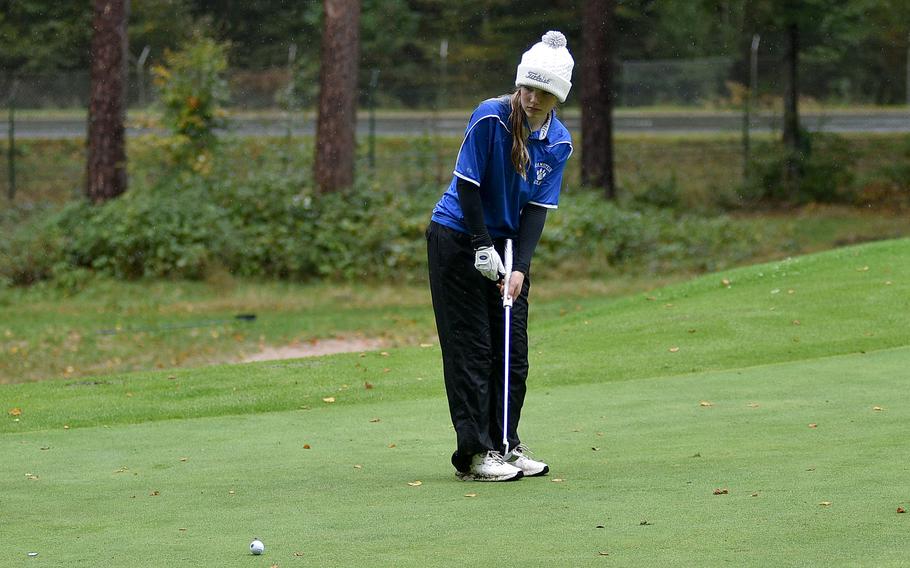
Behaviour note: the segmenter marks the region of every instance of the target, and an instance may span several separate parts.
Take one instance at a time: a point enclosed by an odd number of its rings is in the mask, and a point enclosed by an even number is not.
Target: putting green
[[[750,368],[577,385],[546,384],[531,388],[523,419],[523,438],[553,465],[551,476],[504,484],[456,482],[447,460],[454,440],[443,397],[321,405],[312,409],[3,434],[0,438],[0,504],[4,513],[0,557],[3,566],[431,566],[515,564],[531,566],[902,565],[910,519],[896,510],[909,507],[906,423],[910,412],[910,395],[906,386],[910,349],[901,348]],[[246,549],[253,536],[265,541],[266,554],[253,558]]]

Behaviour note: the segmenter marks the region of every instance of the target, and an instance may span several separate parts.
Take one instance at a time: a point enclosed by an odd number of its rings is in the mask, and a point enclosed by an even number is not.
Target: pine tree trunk
[[[615,0],[588,0],[583,6],[583,57],[581,83],[582,139],[582,184],[602,188],[607,199],[615,200],[617,196],[614,175],[613,144],[613,123],[612,116],[614,100],[613,87],[613,21],[615,9]]]
[[[360,0],[324,0],[324,17],[319,102],[315,164],[315,180],[318,190],[323,193],[337,191],[353,185],[355,167],[357,82],[358,77]]]
[[[797,23],[790,23],[787,27],[787,40],[784,67],[785,73],[784,119],[783,139],[786,155],[783,176],[785,188],[789,196],[796,198],[798,192],[802,146],[798,108],[799,91],[798,70],[800,43],[799,28]]]
[[[93,33],[91,44],[91,92],[88,119],[88,150],[86,195],[93,203],[100,203],[116,197],[127,190],[127,178],[124,125],[125,116],[127,31],[127,18],[130,0],[94,0]]]

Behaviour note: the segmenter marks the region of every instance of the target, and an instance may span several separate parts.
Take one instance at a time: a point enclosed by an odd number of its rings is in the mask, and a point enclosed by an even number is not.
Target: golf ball
[[[253,555],[259,555],[263,553],[265,548],[263,543],[258,539],[254,539],[250,544],[250,550]]]

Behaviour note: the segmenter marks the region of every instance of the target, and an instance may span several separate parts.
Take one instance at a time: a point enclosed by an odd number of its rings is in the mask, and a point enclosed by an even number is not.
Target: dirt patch
[[[384,342],[378,339],[358,338],[336,338],[332,339],[317,340],[280,347],[268,347],[257,353],[244,357],[241,361],[245,363],[263,361],[300,358],[332,354],[368,351],[379,349],[385,346]]]

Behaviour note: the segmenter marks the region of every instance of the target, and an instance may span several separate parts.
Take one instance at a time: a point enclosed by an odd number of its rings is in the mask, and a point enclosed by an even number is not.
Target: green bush
[[[742,192],[742,205],[751,205],[757,203],[773,204],[792,203],[797,204],[814,203],[843,203],[853,201],[855,192],[853,185],[855,156],[846,137],[831,134],[802,132],[803,147],[797,152],[793,153],[784,148],[779,142],[757,144],[753,151],[749,167],[750,174]],[[799,177],[795,187],[789,189],[784,174],[788,160],[793,160]]]
[[[353,280],[422,281],[426,272],[424,231],[441,190],[434,185],[407,191],[361,182],[348,192],[314,196],[300,177],[275,174],[241,177],[217,184],[201,177],[176,188],[175,179],[149,187],[135,184],[125,196],[98,206],[78,202],[23,226],[1,253],[0,276],[10,284],[25,285],[48,279],[71,285],[81,283],[89,272],[124,279],[159,277],[197,279],[225,270],[237,276],[296,280]],[[679,215],[664,209],[629,210],[605,201],[598,193],[584,192],[564,196],[562,207],[551,214],[535,260],[535,273],[580,270],[592,275],[617,267],[656,271],[676,269],[710,270],[747,259],[757,246],[757,238],[736,227],[730,219]]]
[[[226,114],[223,107],[228,101],[228,87],[226,79],[228,45],[197,34],[181,51],[165,51],[164,63],[152,68],[163,108],[162,117],[164,124],[173,135],[167,141],[171,155],[176,165],[190,168],[195,172],[208,173],[212,166],[212,151],[217,142],[216,129],[224,127]]]
[[[646,207],[639,210],[625,209],[603,199],[598,193],[586,192],[563,196],[559,209],[548,216],[546,227],[534,260],[536,272],[557,268],[562,272],[575,271],[588,275],[596,275],[608,267],[657,272],[672,270],[702,271],[719,269],[746,260],[756,252],[761,239],[735,223],[728,217],[706,217],[677,213],[666,208]]]
[[[861,183],[856,199],[857,205],[885,209],[899,212],[910,209],[910,137],[906,137],[900,144],[896,145],[897,155],[894,159],[877,168],[870,176]]]

